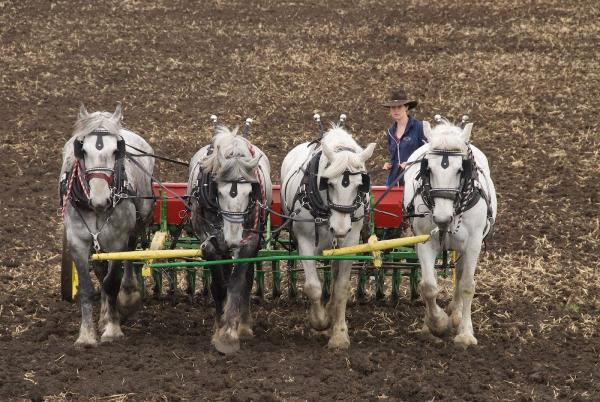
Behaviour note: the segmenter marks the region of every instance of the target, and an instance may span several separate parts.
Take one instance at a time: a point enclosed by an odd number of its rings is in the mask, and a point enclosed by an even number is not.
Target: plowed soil
[[[600,107],[600,10],[597,1],[421,1],[203,1],[9,1],[0,1],[0,400],[159,400],[447,400],[600,400],[599,286],[600,222],[598,111]],[[348,127],[361,144],[381,143],[369,164],[375,170],[387,159],[383,131],[390,123],[386,109],[379,106],[394,85],[403,85],[420,103],[415,117],[431,120],[437,112],[457,122],[465,112],[475,123],[472,141],[488,155],[499,195],[498,224],[479,265],[473,320],[479,345],[465,351],[455,348],[451,338],[436,341],[418,333],[425,308],[404,295],[399,304],[351,302],[347,315],[352,344],[348,351],[328,351],[325,337],[307,329],[305,303],[270,299],[254,302],[255,334],[235,356],[220,356],[210,345],[213,311],[210,300],[200,296],[192,304],[183,299],[148,299],[139,315],[123,324],[124,341],[81,351],[74,348],[80,317],[78,305],[60,300],[59,288],[62,224],[55,211],[58,206],[57,183],[63,143],[70,137],[80,101],[91,110],[114,110],[117,101],[124,102],[124,124],[148,139],[158,154],[187,159],[210,138],[209,114],[216,113],[224,124],[239,125],[247,116],[256,119],[250,138],[270,156],[274,180],[287,149],[318,134],[310,117],[318,110],[328,122],[342,112],[349,114]],[[166,181],[186,181],[186,170],[159,161],[157,176]],[[442,280],[441,304],[449,302],[450,280]],[[383,171],[373,181],[384,182]]]

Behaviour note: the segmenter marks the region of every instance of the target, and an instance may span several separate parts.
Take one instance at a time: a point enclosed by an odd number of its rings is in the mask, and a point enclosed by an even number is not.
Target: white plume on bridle
[[[214,152],[205,158],[201,163],[202,168],[212,174],[215,181],[220,182],[230,182],[243,180],[249,182],[257,182],[255,171],[261,156],[253,157],[250,151],[251,146],[247,140],[238,135],[238,127],[232,130],[224,126],[217,126],[213,142]]]

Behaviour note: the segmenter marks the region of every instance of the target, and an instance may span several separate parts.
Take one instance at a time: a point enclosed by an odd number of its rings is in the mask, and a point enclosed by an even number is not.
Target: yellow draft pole
[[[175,249],[173,250],[145,250],[137,251],[117,252],[93,254],[90,259],[97,261],[100,260],[138,260],[161,259],[177,258],[200,257],[202,256],[202,251],[198,249]]]
[[[416,236],[393,239],[378,241],[374,242],[372,241],[367,244],[362,244],[335,249],[330,249],[322,251],[324,256],[335,256],[353,254],[390,249],[398,247],[422,243],[430,240],[431,236],[429,235],[420,235]]]

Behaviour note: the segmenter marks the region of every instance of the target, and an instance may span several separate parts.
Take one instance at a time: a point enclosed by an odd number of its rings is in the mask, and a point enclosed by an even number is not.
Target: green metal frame
[[[274,299],[282,296],[282,282],[284,275],[281,265],[282,260],[287,263],[288,298],[295,301],[299,296],[297,284],[299,274],[302,270],[297,268],[297,260],[316,260],[322,262],[340,260],[350,260],[364,263],[362,268],[358,269],[358,277],[356,295],[359,299],[367,296],[366,288],[369,276],[375,276],[375,297],[380,300],[386,298],[386,276],[391,276],[390,300],[395,305],[401,296],[399,291],[403,277],[408,277],[411,300],[418,299],[418,283],[420,279],[420,268],[414,247],[402,247],[383,253],[383,266],[380,270],[368,266],[368,262],[373,260],[372,255],[356,255],[331,257],[319,256],[299,256],[297,252],[277,249],[272,237],[272,228],[270,216],[267,217],[265,237],[267,241],[264,249],[260,250],[257,257],[232,259],[226,263],[256,263],[254,277],[256,295],[261,298],[266,297],[265,275],[270,272],[272,295]],[[202,293],[205,297],[209,292],[211,279],[210,266],[223,264],[223,261],[201,261],[173,261],[151,264],[154,296],[160,296],[162,289],[163,274],[165,270],[169,287],[169,293],[173,294],[177,286],[177,272],[185,272],[187,287],[186,291],[191,298],[195,295],[197,270],[201,270]],[[162,192],[163,203],[161,203],[160,224],[152,226],[151,231],[160,230],[169,232],[172,236],[176,231],[178,226],[167,224],[166,194]],[[331,290],[332,274],[330,265],[323,264],[317,268],[323,272],[323,296],[327,298]],[[195,237],[180,237],[175,247],[186,249],[197,249],[200,245]],[[381,233],[385,228],[375,228],[375,210],[370,208],[370,234]],[[140,270],[137,277],[143,281]],[[371,194],[371,206],[375,201]],[[190,232],[192,227],[187,227],[185,231]]]

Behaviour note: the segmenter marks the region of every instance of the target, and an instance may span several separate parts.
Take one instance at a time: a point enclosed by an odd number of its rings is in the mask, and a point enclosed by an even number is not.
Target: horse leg
[[[107,306],[107,301],[106,294],[102,286],[103,281],[107,274],[108,270],[108,261],[95,261],[92,266],[95,274],[100,284],[101,305],[99,321],[98,322],[98,327],[100,331],[103,331],[106,324],[105,318]]]
[[[462,316],[457,331],[458,333],[454,339],[455,344],[466,348],[471,345],[477,345],[477,340],[474,336],[471,318],[471,305],[475,289],[474,274],[481,246],[481,241],[474,240],[471,244],[471,249],[463,253],[461,264],[462,266],[462,274],[460,280],[456,283],[462,299]]]
[[[252,323],[250,313],[251,290],[252,290],[254,274],[254,264],[249,264],[245,277],[246,283],[243,291],[240,309],[241,311],[241,319],[240,323],[238,327],[238,333],[241,339],[253,337]]]
[[[318,276],[316,268],[316,262],[313,260],[301,260],[302,265],[305,273],[305,278],[304,291],[311,303],[309,314],[309,321],[312,328],[319,331],[326,330],[330,325],[330,320],[321,300],[322,294],[322,290],[321,283]],[[299,255],[315,255],[315,250],[311,240],[303,239],[298,239],[298,243]]]
[[[108,273],[105,278],[102,284],[105,294],[106,292],[107,306],[104,319],[106,323],[101,339],[102,342],[109,342],[123,337],[124,335],[120,327],[120,317],[117,308],[117,296],[120,285],[118,270],[121,265],[121,261],[110,261]]]
[[[351,261],[334,261],[332,264],[334,272],[334,276],[333,289],[331,297],[327,307],[329,312],[332,324],[332,329],[328,345],[331,348],[348,349],[350,342],[345,315],[347,300],[350,293],[350,282],[349,284],[350,275]]]
[[[138,311],[141,307],[142,299],[138,281],[136,276],[134,273],[133,265],[131,261],[124,261],[124,272],[117,298],[117,304],[118,310],[122,317],[127,317]],[[137,241],[137,237],[133,236],[128,239],[128,250],[135,250]]]
[[[80,303],[81,313],[81,323],[78,337],[75,343],[75,347],[92,347],[97,346],[96,332],[93,320],[93,308],[92,303],[93,289],[88,264],[90,244],[82,241],[77,241],[77,245],[69,242],[69,246],[77,271],[79,284],[78,291],[78,298]]]
[[[134,272],[132,261],[124,261],[124,273],[117,299],[117,305],[119,313],[125,318],[130,316],[139,310],[142,304],[142,298],[137,278]]]
[[[451,328],[451,323],[448,316],[438,305],[436,300],[439,292],[435,275],[435,270],[436,250],[430,245],[431,241],[425,244],[421,244],[417,245],[417,252],[420,262],[422,273],[422,278],[419,287],[419,291],[425,302],[426,306],[424,322],[425,326],[424,330],[429,329],[435,336],[446,336]]]
[[[244,295],[244,289],[247,285],[246,280],[247,272],[250,268],[248,263],[236,265],[232,272],[227,289],[227,296],[222,319],[223,325],[218,331],[213,338],[213,342],[216,349],[221,353],[228,354],[236,352],[240,349],[240,343],[238,329],[241,318],[241,306]]]
[[[456,262],[453,294],[453,298],[448,308],[448,312],[451,314],[452,324],[454,328],[458,327],[462,318],[462,314],[463,302],[459,286],[459,283],[462,277],[463,267],[463,262],[462,258]]]

